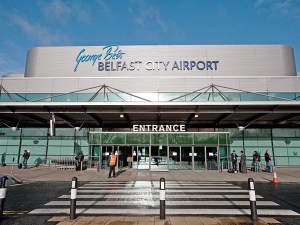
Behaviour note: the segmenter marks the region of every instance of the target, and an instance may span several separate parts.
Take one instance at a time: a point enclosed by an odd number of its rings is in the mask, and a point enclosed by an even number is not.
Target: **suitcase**
[[[18,164],[18,168],[21,169],[22,168],[22,164],[20,164],[22,163]]]

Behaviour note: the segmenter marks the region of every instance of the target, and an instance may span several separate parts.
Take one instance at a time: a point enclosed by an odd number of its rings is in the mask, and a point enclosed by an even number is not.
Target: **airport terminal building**
[[[218,170],[222,164],[226,167],[230,166],[228,157],[233,149],[245,152],[250,166],[253,152],[258,151],[263,162],[266,150],[270,151],[274,166],[300,166],[300,76],[297,76],[293,49],[285,45],[210,45],[122,46],[112,45],[108,46],[41,47],[32,48],[28,51],[25,74],[19,75],[14,74],[2,75],[0,83],[0,147],[1,163],[16,163],[20,161],[26,148],[31,151],[30,164],[36,164],[60,157],[73,157],[82,150],[90,168],[107,169],[107,160],[109,151],[115,151],[118,156],[118,167],[131,166],[135,169],[158,170]]]

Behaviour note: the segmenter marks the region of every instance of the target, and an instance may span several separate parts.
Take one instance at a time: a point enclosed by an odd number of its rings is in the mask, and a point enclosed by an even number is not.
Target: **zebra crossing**
[[[124,182],[120,181],[98,182],[90,182],[78,188],[77,193],[77,206],[76,213],[80,215],[159,215],[160,205],[159,194],[159,182],[149,181],[142,181]],[[166,215],[250,215],[248,190],[227,182],[195,182],[189,181],[185,182],[173,181],[168,181],[166,184]],[[70,193],[58,197],[60,198],[45,204],[43,208],[38,208],[28,213],[30,214],[45,214],[49,215],[66,214],[70,214]],[[287,216],[299,216],[299,214],[291,210],[283,209],[276,202],[264,200],[261,195],[256,195],[257,203],[256,201],[258,215],[265,216],[278,216],[282,215]]]

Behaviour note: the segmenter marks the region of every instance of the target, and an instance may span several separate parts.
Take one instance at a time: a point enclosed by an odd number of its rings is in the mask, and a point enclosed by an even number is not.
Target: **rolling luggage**
[[[18,163],[18,168],[21,169],[22,167],[22,163],[20,163],[19,165]]]

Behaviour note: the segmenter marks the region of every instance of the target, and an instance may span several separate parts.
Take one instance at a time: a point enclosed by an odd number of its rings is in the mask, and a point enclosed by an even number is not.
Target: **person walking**
[[[240,160],[240,172],[243,173],[247,173],[246,158],[246,157],[243,151],[239,152],[241,153]]]
[[[23,159],[23,168],[26,169],[27,167],[28,160],[30,156],[30,151],[28,150],[24,150]]]
[[[260,156],[257,151],[254,151],[253,156],[253,162],[254,168],[254,172],[259,172],[259,168]]]
[[[231,159],[234,172],[237,171],[237,155],[234,149],[231,154]]]
[[[115,178],[115,167],[117,163],[117,157],[114,153],[113,150],[110,154],[108,162],[109,167],[110,167],[109,171],[109,175],[108,178],[111,178],[111,174],[113,174],[113,178]]]
[[[76,162],[76,171],[82,170],[82,164],[84,159],[84,155],[82,151],[80,151],[76,156],[75,158]]]
[[[272,172],[271,159],[269,152],[269,150],[266,151],[264,157],[265,155],[266,166],[265,171],[268,172]]]

